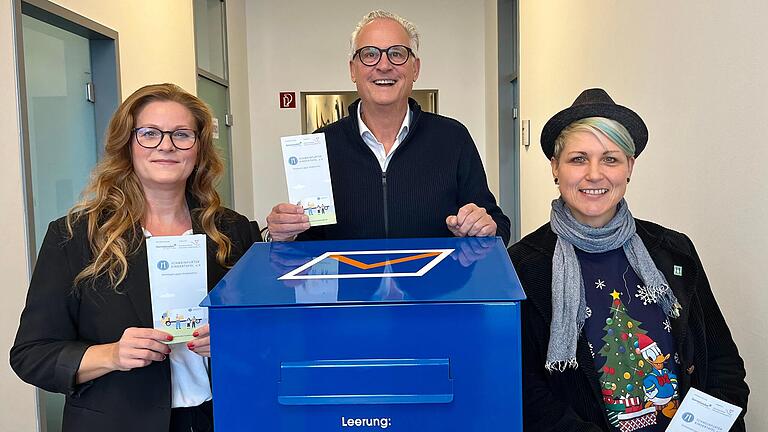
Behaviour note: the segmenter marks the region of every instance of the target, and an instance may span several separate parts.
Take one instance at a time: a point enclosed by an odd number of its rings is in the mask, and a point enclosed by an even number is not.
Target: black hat
[[[648,139],[648,131],[645,124],[638,114],[626,107],[615,104],[605,90],[598,88],[585,90],[577,97],[572,106],[561,111],[552,117],[544,126],[541,136],[541,147],[548,159],[553,158],[555,142],[561,131],[575,121],[591,117],[604,117],[617,121],[627,129],[635,144],[635,157],[639,156],[645,147]]]

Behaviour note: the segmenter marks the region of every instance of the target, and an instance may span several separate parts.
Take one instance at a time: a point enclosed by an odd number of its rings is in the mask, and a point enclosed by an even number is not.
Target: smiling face
[[[627,180],[631,175],[634,163],[634,157],[628,157],[616,144],[601,134],[599,139],[595,134],[583,131],[577,131],[569,134],[565,141],[565,145],[557,158],[552,158],[551,163],[553,176],[559,180],[560,194],[576,220],[583,224],[595,227],[602,227],[610,221],[617,211],[616,207],[626,192]]]
[[[405,108],[414,83],[419,76],[420,60],[412,54],[405,64],[397,66],[390,63],[385,53],[376,66],[366,66],[360,61],[359,56],[355,56],[349,63],[351,77],[356,86],[364,107],[371,106]],[[397,22],[390,19],[375,19],[363,27],[357,35],[355,46],[357,49],[367,46],[373,46],[382,49],[386,49],[394,45],[410,46],[410,41],[407,31]]]
[[[188,178],[193,171],[197,158],[199,142],[187,150],[179,150],[174,147],[168,134],[165,134],[160,145],[153,149],[144,148],[137,143],[135,134],[133,134],[131,148],[133,167],[141,183],[145,190],[153,190],[184,189]],[[189,109],[179,103],[170,101],[155,101],[149,103],[140,110],[136,116],[135,127],[152,127],[165,131],[174,131],[180,129],[190,129],[196,131],[197,126],[193,116]]]

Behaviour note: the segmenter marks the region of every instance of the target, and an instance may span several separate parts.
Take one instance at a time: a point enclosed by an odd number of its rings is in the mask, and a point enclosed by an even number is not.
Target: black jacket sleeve
[[[75,276],[72,271],[66,245],[72,239],[67,241],[63,218],[50,224],[41,248],[31,281],[25,307],[22,313],[15,341],[10,353],[10,362],[13,369],[21,379],[26,382],[49,391],[70,395],[76,390],[75,379],[82,357],[89,346],[93,343],[79,339],[77,324],[79,301],[72,284]]]
[[[464,126],[460,125],[466,137],[458,167],[458,201],[459,207],[469,203],[473,203],[487,211],[497,225],[496,235],[502,238],[504,245],[508,244],[511,236],[510,221],[497,204],[496,200],[488,186],[487,177],[478,151],[468,131]]]
[[[740,356],[736,345],[722,313],[716,302],[703,266],[692,242],[687,236],[680,234],[684,238],[688,251],[695,260],[697,268],[696,294],[692,301],[691,308],[700,308],[701,312],[702,326],[693,327],[693,330],[703,332],[703,335],[695,335],[706,339],[706,361],[707,367],[705,380],[701,384],[705,387],[699,389],[715,397],[743,408],[742,412],[730,431],[745,431],[744,415],[746,414],[749,390],[745,380],[746,373],[743,360]]]
[[[251,244],[255,242],[262,242],[264,241],[261,233],[261,229],[257,221],[250,221],[249,224],[250,231],[251,237],[250,242],[251,240]]]

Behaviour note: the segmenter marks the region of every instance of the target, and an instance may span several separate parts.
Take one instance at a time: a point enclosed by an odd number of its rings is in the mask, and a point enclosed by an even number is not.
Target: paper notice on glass
[[[208,323],[208,309],[198,306],[207,293],[206,236],[201,234],[177,236],[155,236],[146,238],[153,321],[154,328],[174,335],[173,343],[186,342],[194,338],[192,334],[200,327]]]
[[[288,190],[289,200],[292,204],[302,205],[308,217],[311,226],[327,225],[336,223],[336,218],[325,137],[323,133],[312,134],[282,137],[281,142]]]
[[[742,408],[723,401],[694,388],[691,388],[682,402],[668,427],[666,432],[728,432],[741,412]]]

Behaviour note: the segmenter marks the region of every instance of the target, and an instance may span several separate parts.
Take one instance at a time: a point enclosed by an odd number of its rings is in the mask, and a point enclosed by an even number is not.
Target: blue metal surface
[[[255,245],[209,296],[210,309],[215,427],[218,432],[251,430],[278,431],[484,431],[522,431],[519,321],[519,302],[524,295],[501,242],[492,240],[486,248],[472,249],[470,239],[410,239]],[[283,275],[327,252],[374,250],[422,250],[454,248],[467,256],[449,255],[422,276],[367,277],[365,271],[394,273],[419,271],[433,256],[396,262],[411,252],[385,255],[394,265],[373,267],[383,257],[346,255],[355,259],[351,269],[342,260],[324,264],[313,273],[325,275],[322,279],[276,280]],[[331,274],[360,274],[358,279],[325,279]]]
[[[443,302],[524,300],[525,296],[501,240],[494,238],[446,238],[331,241],[256,243],[214,289],[201,305],[218,307],[267,306],[305,304],[401,302],[407,303],[439,301]],[[401,250],[429,250],[434,249],[455,249],[452,253],[421,277],[416,276],[391,278],[402,293],[402,298],[387,297],[380,286],[380,278],[367,277],[335,279],[338,294],[335,299],[325,298],[321,300],[297,300],[296,291],[310,292],[323,284],[317,280],[278,280],[278,278],[327,252]],[[371,273],[411,272],[429,262],[429,258],[398,263],[384,269],[372,268]],[[349,255],[362,261],[379,262],[387,258],[396,259],[410,254],[391,254],[366,255]],[[337,262],[338,272],[364,274],[365,271]]]

